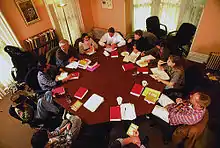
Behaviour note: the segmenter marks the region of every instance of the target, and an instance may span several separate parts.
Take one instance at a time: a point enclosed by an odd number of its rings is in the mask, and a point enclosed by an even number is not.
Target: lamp
[[[66,16],[64,9],[64,8],[67,4],[60,2],[60,4],[58,4],[58,7],[61,7],[63,12],[65,21],[67,26],[68,35],[70,39],[71,45],[73,45],[73,44],[70,31],[69,27]]]

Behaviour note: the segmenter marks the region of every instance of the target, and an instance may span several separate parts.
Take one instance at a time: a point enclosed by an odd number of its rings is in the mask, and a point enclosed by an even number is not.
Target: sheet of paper
[[[143,57],[142,56],[141,60],[152,60],[157,59],[155,57],[151,55],[148,55]]]
[[[136,119],[136,114],[134,104],[128,103],[123,103],[125,104],[121,104],[120,108],[121,106],[121,112],[122,120],[132,120]]]

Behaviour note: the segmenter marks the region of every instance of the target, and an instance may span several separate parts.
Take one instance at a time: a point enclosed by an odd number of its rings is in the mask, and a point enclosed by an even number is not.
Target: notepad
[[[129,103],[125,103],[120,105],[121,112],[121,116],[122,120],[132,120],[136,119],[136,115],[135,108],[134,104]]]
[[[84,106],[85,108],[92,112],[95,112],[100,105],[104,102],[104,98],[96,94],[94,94],[85,102]]]
[[[138,130],[139,126],[135,125],[136,124],[131,123],[127,131],[127,135],[131,136],[129,137],[134,136],[134,132]]]

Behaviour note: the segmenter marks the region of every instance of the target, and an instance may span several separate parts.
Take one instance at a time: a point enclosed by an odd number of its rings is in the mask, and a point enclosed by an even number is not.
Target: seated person
[[[157,59],[159,59],[163,61],[167,61],[168,58],[170,54],[170,50],[168,49],[167,44],[165,41],[163,41],[158,45],[157,45],[153,48],[147,51],[144,51],[142,54],[142,56],[149,55],[149,54],[153,56]]]
[[[57,77],[56,80],[53,80],[49,74],[48,73],[48,72],[50,68],[50,64],[47,64],[45,59],[41,59],[41,61],[39,61],[39,66],[41,70],[38,73],[37,77],[39,85],[40,86],[42,90],[50,90],[58,85],[60,85],[60,84],[65,82],[69,80],[71,77],[70,75],[66,77],[66,78],[61,81],[57,80]]]
[[[110,133],[110,135],[109,148],[126,148],[124,147],[133,148],[139,147],[143,148],[147,148],[148,146],[148,137],[143,135],[144,133],[142,132],[140,136],[138,131],[134,131],[133,136],[129,137],[126,133],[127,128],[128,130],[128,124],[120,123],[116,123],[114,127],[112,129]]]
[[[91,52],[98,48],[98,46],[96,42],[94,42],[94,40],[90,37],[89,37],[87,33],[83,33],[81,38],[82,40],[82,42],[79,42],[79,50],[80,54],[86,54],[87,52]]]
[[[134,33],[134,39],[128,39],[128,44],[127,44],[129,48],[133,47],[133,51],[136,53],[139,51],[143,54],[147,49],[149,45],[147,39],[146,40],[143,36],[143,31],[141,30],[136,30]]]
[[[114,48],[120,47],[126,44],[125,40],[124,39],[119,33],[115,32],[115,29],[112,27],[108,29],[108,33],[105,33],[102,37],[99,42],[99,45],[103,46],[103,47],[115,49]]]
[[[78,51],[69,44],[68,40],[62,39],[64,40],[60,40],[59,44],[60,48],[56,51],[56,63],[57,67],[65,67],[68,63],[78,59],[79,58]]]
[[[165,89],[180,89],[184,86],[185,80],[185,76],[184,70],[180,63],[180,58],[176,56],[172,56],[172,55],[168,58],[167,62],[165,62],[161,60],[158,61],[158,69],[166,71],[170,77],[170,80],[163,80],[160,78],[156,76],[155,77],[156,80],[158,80],[158,82],[161,82],[166,85]],[[164,64],[166,64],[165,66],[161,66]]]
[[[68,118],[68,120],[63,120],[62,124],[56,129],[52,132],[50,132],[44,129],[41,129],[35,133],[33,135],[31,140],[32,148],[36,148],[55,147],[61,147],[66,148],[71,146],[72,142],[72,141],[76,139],[79,133],[81,126],[82,123],[80,118],[78,116],[70,115],[66,118]]]
[[[206,110],[206,109],[209,105],[211,101],[210,97],[207,95],[201,92],[196,92],[192,94],[191,94],[189,99],[188,100],[184,100],[180,98],[177,98],[175,102],[168,97],[162,94],[158,101],[158,103],[162,106],[156,105],[151,113],[157,117],[158,117],[163,120],[160,122],[164,122],[166,123],[161,123],[162,126],[163,124],[162,131],[165,137],[164,138],[168,140],[172,137],[172,133],[168,132],[173,132],[178,125],[192,125],[196,124],[202,120],[205,114]]]

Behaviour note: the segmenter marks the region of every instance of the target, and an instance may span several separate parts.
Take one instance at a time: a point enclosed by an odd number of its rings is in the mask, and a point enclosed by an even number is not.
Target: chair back
[[[76,39],[76,40],[73,47],[77,50],[77,53],[79,53],[79,43],[82,42],[82,38],[80,38]]]
[[[38,81],[37,77],[39,70],[39,69],[35,67],[31,69],[28,71],[28,72],[25,77],[25,81],[27,85],[35,91],[37,90],[41,90],[41,88]]]
[[[178,42],[180,46],[185,45],[189,43],[190,43],[190,42],[196,31],[196,26],[192,25],[194,24],[187,23],[183,23],[180,27],[178,31],[177,32],[176,36],[177,42]]]
[[[160,25],[159,18],[156,16],[150,16],[152,17],[148,17],[146,20],[146,25],[147,31],[152,33],[156,35],[158,38],[160,31]]]

